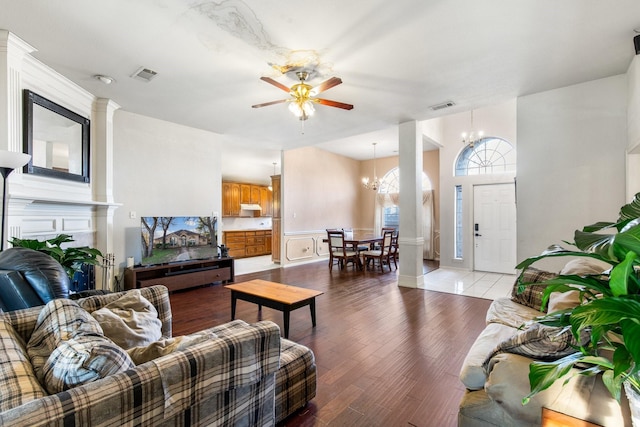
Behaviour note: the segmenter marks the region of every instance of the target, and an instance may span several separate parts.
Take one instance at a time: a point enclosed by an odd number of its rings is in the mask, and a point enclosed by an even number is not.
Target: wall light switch
[[[136,212],[134,211],[130,211],[129,215],[130,219],[136,219],[137,215],[136,217]]]

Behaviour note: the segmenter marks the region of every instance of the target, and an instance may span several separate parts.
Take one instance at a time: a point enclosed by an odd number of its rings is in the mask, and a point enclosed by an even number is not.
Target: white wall
[[[356,228],[360,207],[359,191],[361,186],[358,161],[314,147],[304,147],[286,151],[283,156],[282,183],[283,204],[281,212],[283,234],[281,263],[285,265],[289,264],[316,261],[328,254],[328,246],[321,241],[326,237],[326,228]]]
[[[627,176],[626,180],[627,184],[626,195],[628,202],[632,200],[634,195],[640,191],[640,55],[636,55],[629,66],[627,73],[627,94],[628,98],[627,109],[628,152],[627,157]]]
[[[123,205],[115,211],[114,224],[116,266],[123,267],[127,256],[134,256],[136,262],[140,262],[140,216],[205,216],[221,211],[221,182],[220,135],[120,110],[114,115],[114,200]],[[135,212],[135,218],[130,218],[131,212]]]
[[[454,164],[464,145],[461,141],[461,133],[470,131],[470,111],[440,118],[443,141],[439,141],[443,146],[440,150],[440,265],[444,266],[468,269],[473,269],[473,186],[480,184],[503,183],[513,183],[514,174],[465,176],[459,177],[454,177]],[[476,131],[482,130],[485,136],[491,136],[501,138],[517,147],[516,128],[516,99],[497,105],[474,110],[474,127]],[[463,259],[455,259],[454,245],[455,237],[454,210],[455,192],[455,185],[462,185],[463,201],[463,226],[464,230],[463,245]]]
[[[574,230],[597,221],[615,221],[620,207],[625,203],[625,150],[627,146],[627,117],[626,76],[621,75],[518,98],[518,166],[517,177],[518,217],[518,260],[539,254],[551,244],[565,240],[572,241]]]

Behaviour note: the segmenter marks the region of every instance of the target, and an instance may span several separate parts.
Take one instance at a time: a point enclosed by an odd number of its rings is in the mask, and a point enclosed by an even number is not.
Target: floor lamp
[[[0,251],[4,250],[5,238],[5,226],[7,191],[7,178],[14,169],[21,167],[28,163],[31,157],[30,155],[23,153],[4,150],[0,150],[0,173],[3,178],[2,209],[0,236]]]

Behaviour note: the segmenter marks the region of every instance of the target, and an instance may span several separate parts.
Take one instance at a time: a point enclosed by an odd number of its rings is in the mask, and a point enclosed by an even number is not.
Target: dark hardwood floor
[[[325,261],[306,265],[236,276],[236,283],[256,278],[324,291],[316,300],[317,328],[312,328],[309,309],[305,307],[292,312],[289,338],[310,347],[315,354],[318,374],[317,395],[306,407],[286,420],[281,426],[457,426],[458,404],[464,389],[458,378],[461,364],[469,348],[482,329],[489,300],[401,287],[397,287],[397,273],[361,272],[334,268],[331,275]],[[182,335],[230,321],[230,292],[221,285],[214,285],[171,294],[174,335]],[[238,300],[236,318],[251,322],[270,319],[283,327],[282,312],[263,307],[261,314],[255,304]],[[425,271],[438,267],[432,263],[425,262]]]

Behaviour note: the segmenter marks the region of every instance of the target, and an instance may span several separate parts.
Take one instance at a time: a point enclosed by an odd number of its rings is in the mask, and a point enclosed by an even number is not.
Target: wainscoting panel
[[[23,236],[33,234],[42,234],[55,233],[57,229],[56,222],[56,218],[38,218],[36,219],[24,219],[20,224],[20,229]]]
[[[314,250],[315,243],[313,237],[299,237],[291,238],[287,239],[285,249],[287,260],[292,261],[298,261],[312,259],[314,256]]]
[[[77,231],[85,231],[91,229],[91,218],[64,218],[63,221],[62,230],[68,234]]]
[[[323,239],[325,239],[328,237],[325,235],[323,236],[319,236],[315,238],[316,246],[316,255],[321,257],[328,256],[329,256],[329,249],[328,242],[323,242]]]

